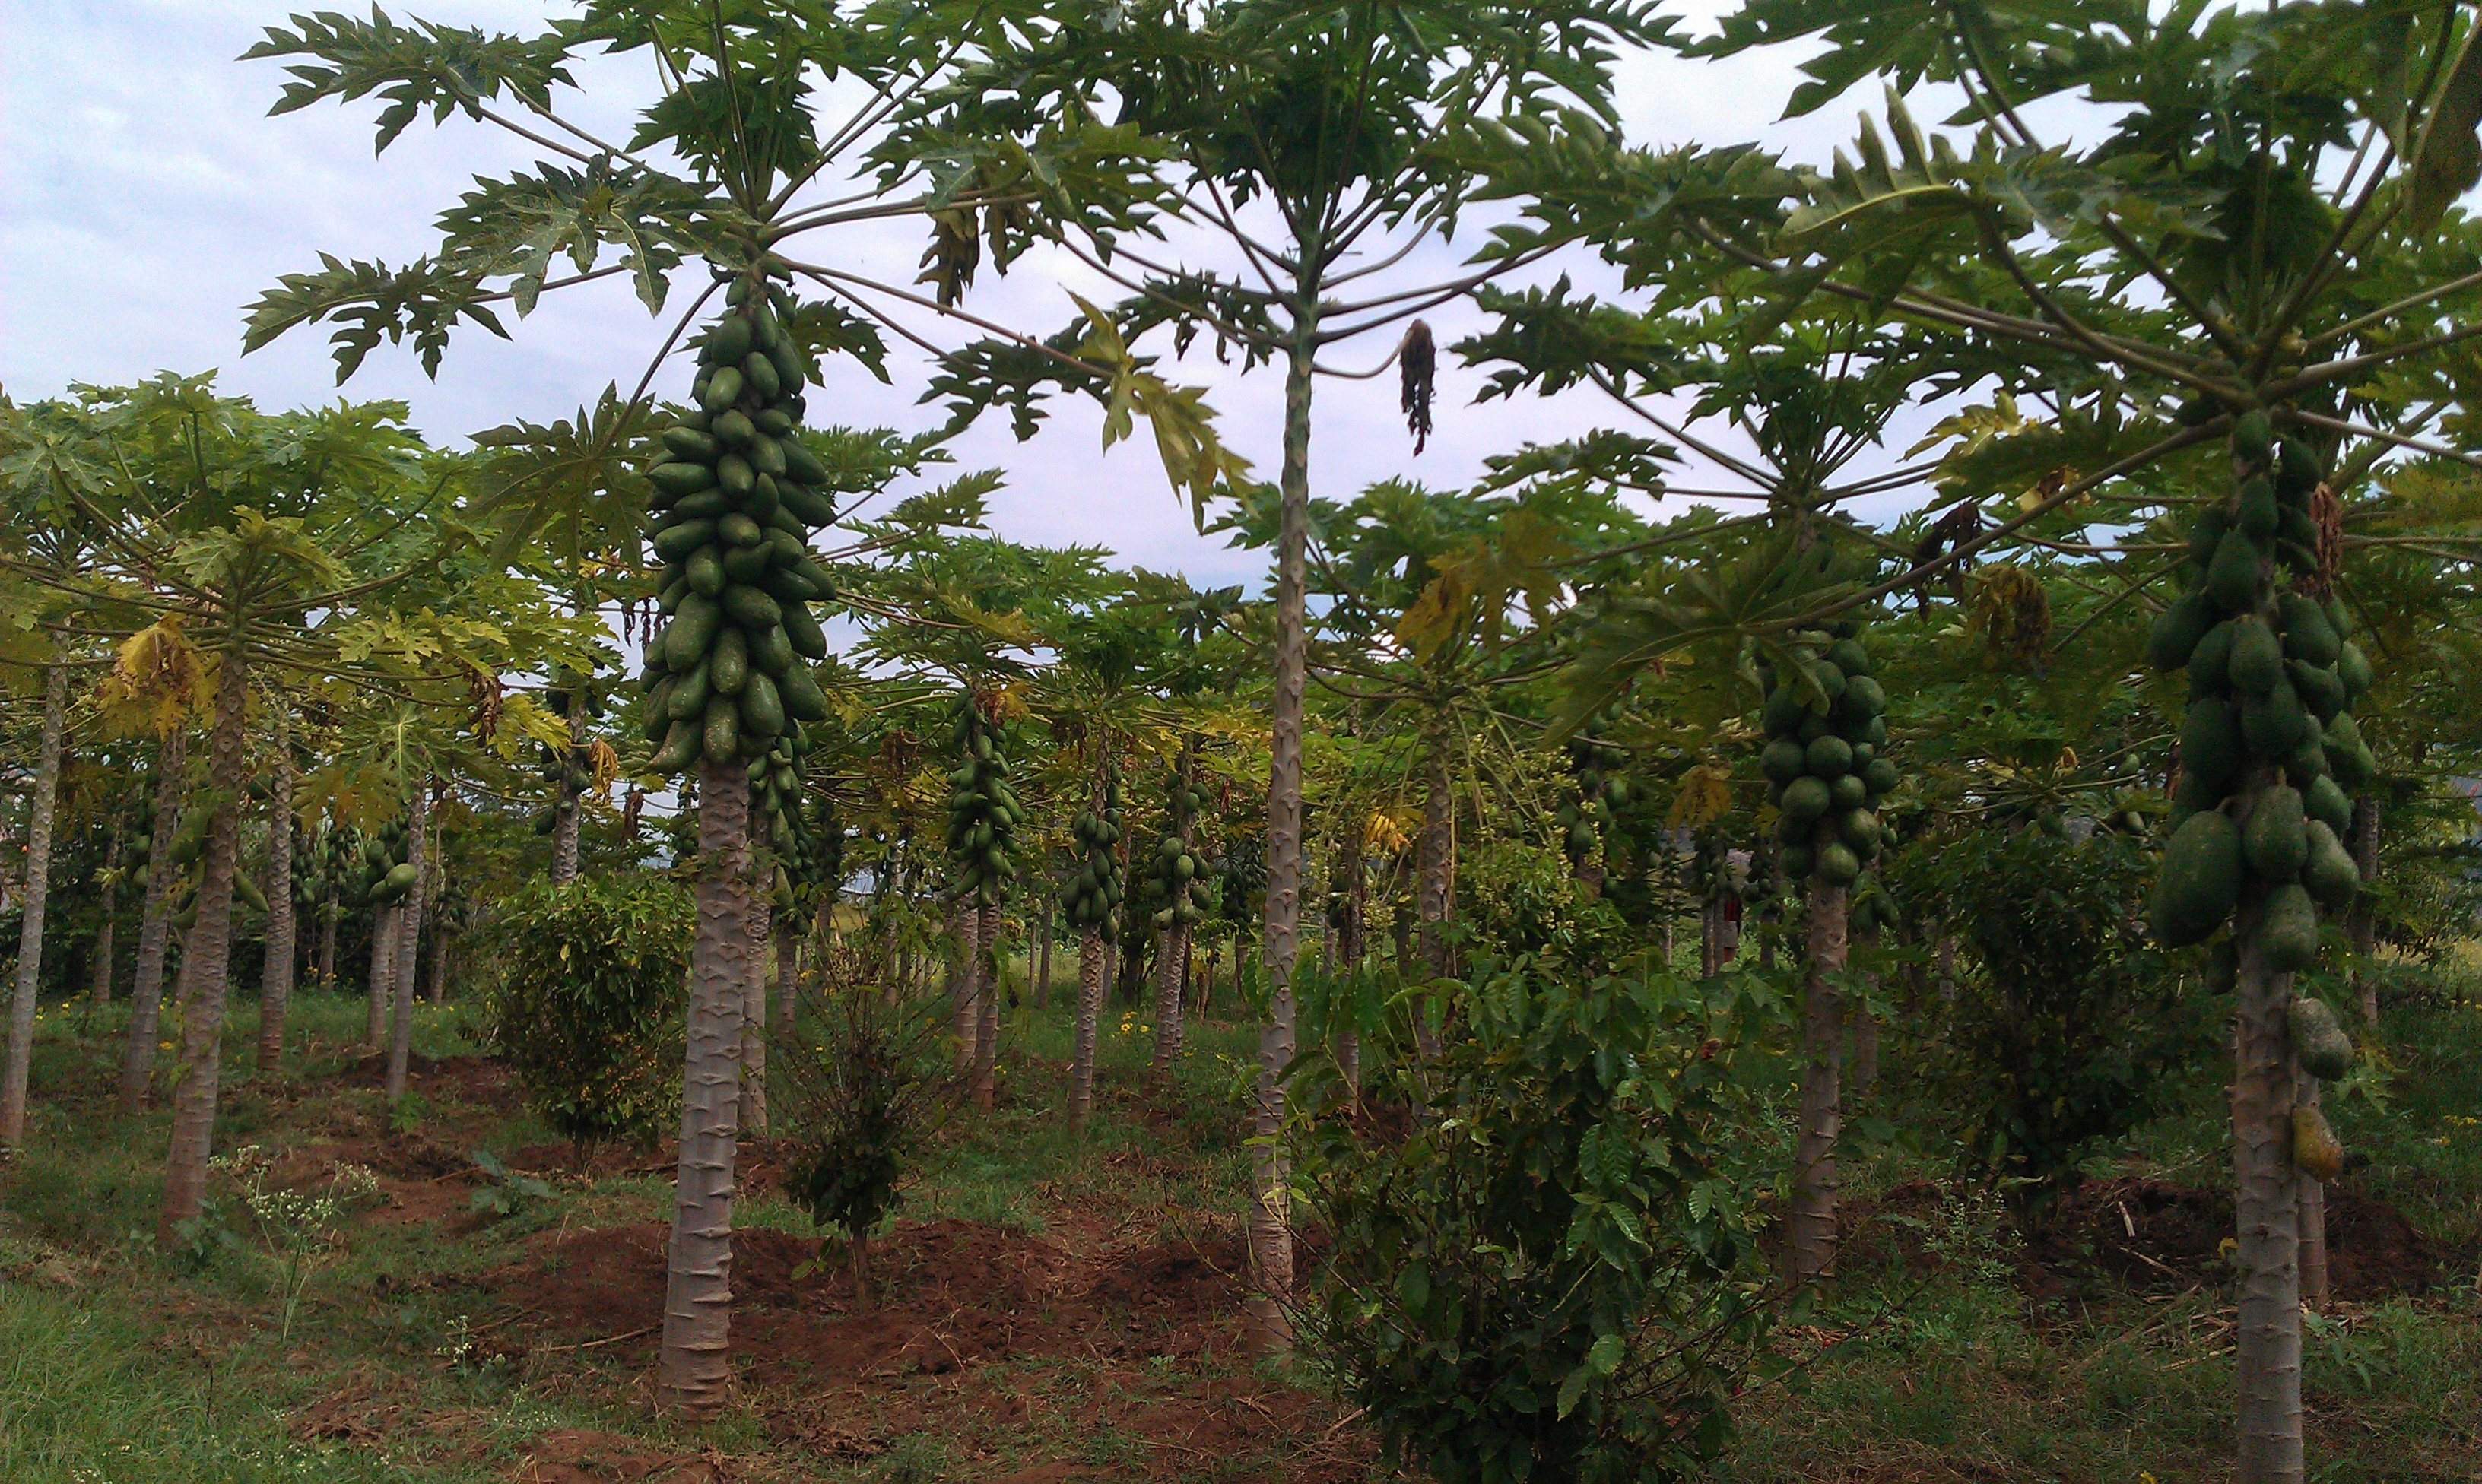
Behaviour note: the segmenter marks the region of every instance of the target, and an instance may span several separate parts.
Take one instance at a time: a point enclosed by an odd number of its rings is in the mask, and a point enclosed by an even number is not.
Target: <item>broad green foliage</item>
[[[2041,1182],[2031,1194],[2043,1198],[2100,1141],[2124,1134],[2166,1107],[2210,1053],[2229,1002],[2138,936],[2131,914],[2152,868],[2148,843],[2136,834],[2101,830],[2080,843],[2038,824],[2009,829],[1935,832],[1891,859],[1888,873],[1911,899],[1908,913],[1953,923],[1965,951],[1954,1002],[1920,1024],[1922,1074],[1935,1105],[1957,1122],[1957,1150],[1969,1168]]]
[[[1347,1396],[1369,1411],[1392,1453],[1446,1484],[1500,1484],[1531,1479],[1604,1484],[1698,1476],[1730,1437],[1725,1406],[1767,1319],[1743,1204],[1752,1186],[1724,1140],[1745,1094],[1735,1069],[1746,1046],[1775,1020],[1775,1002],[1743,980],[1701,985],[1644,968],[1589,976],[1556,957],[1519,957],[1478,964],[1460,1007],[1459,1033],[1420,1074],[1419,1093],[1433,1110],[1399,1144],[1365,1140],[1341,1123],[1321,1124],[1303,1166],[1335,1236],[1309,1322]],[[1375,1095],[1413,1091],[1400,1063]]]
[[[498,972],[488,989],[486,1020],[488,1043],[525,1081],[530,1106],[555,1130],[575,1141],[651,1135],[661,1129],[678,1100],[679,1028],[695,914],[689,893],[663,877],[634,876],[610,880],[583,877],[557,887],[537,881],[497,904],[490,957]]]

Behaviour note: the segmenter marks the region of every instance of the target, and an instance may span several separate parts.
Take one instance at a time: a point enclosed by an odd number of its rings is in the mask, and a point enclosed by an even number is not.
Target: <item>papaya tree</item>
[[[1046,382],[1126,404],[1144,383],[1131,348],[1151,332],[1183,347],[1202,332],[1251,367],[1281,363],[1284,410],[1276,487],[1263,489],[1218,448],[1196,447],[1175,477],[1201,506],[1218,488],[1272,508],[1274,612],[1264,967],[1270,1000],[1259,1053],[1252,1246],[1254,1324],[1268,1344],[1283,1345],[1293,1268],[1283,1153],[1283,1071],[1294,1055],[1292,987],[1304,877],[1302,734],[1308,657],[1307,605],[1313,391],[1320,377],[1370,377],[1397,364],[1415,449],[1430,428],[1435,345],[1418,315],[1543,256],[1518,252],[1441,278],[1405,267],[1420,247],[1445,239],[1476,178],[1450,145],[1477,115],[1547,117],[1565,106],[1611,118],[1610,47],[1658,39],[1670,24],[1650,12],[1564,4],[1516,14],[1462,5],[1414,16],[1375,4],[1287,10],[1228,0],[1201,7],[1159,1],[1029,26],[1020,45],[962,78],[945,101],[956,128],[970,136],[1036,138],[1057,118],[1108,111],[1164,157],[1179,217],[1223,255],[1198,264],[1136,249],[1125,231],[1069,233],[1062,243],[1087,269],[1129,295],[1109,312],[1095,307],[1051,341],[1117,367],[1109,378],[1060,374],[1058,364],[999,342],[953,357],[940,384],[964,407],[1007,404],[1021,434],[1032,430]],[[1344,347],[1395,341],[1377,368],[1341,367],[1331,358]]]
[[[662,431],[673,439],[647,497],[671,619],[647,682],[673,681],[656,771],[699,770],[702,885],[687,1058],[682,1150],[658,1401],[699,1415],[721,1406],[728,1384],[729,1238],[740,1004],[748,958],[747,786],[741,744],[781,729],[770,701],[801,712],[811,700],[794,663],[732,692],[713,689],[715,663],[739,675],[727,634],[763,638],[768,660],[816,629],[805,605],[827,595],[805,567],[805,535],[833,516],[800,428],[824,355],[843,355],[884,379],[885,348],[876,325],[906,307],[954,315],[988,243],[1000,266],[1067,219],[1126,220],[1147,173],[1123,136],[1068,119],[1030,143],[926,128],[908,100],[1006,41],[1007,13],[962,2],[899,13],[769,1],[730,9],[676,3],[598,5],[530,37],[325,13],[270,30],[250,58],[286,61],[291,75],[275,112],[382,95],[378,142],[383,151],[425,110],[492,127],[539,152],[531,168],[480,183],[443,219],[440,252],[401,267],[329,259],[319,272],[285,276],[253,306],[245,345],[255,348],[295,327],[332,320],[340,378],[383,340],[410,340],[432,372],[461,326],[504,333],[497,305],[527,313],[543,292],[624,274],[650,313],[664,314],[675,269],[703,262],[710,273],[608,426],[617,439]],[[849,272],[837,252],[802,250],[903,214],[928,224],[940,269],[936,299]],[[626,141],[602,139],[573,118],[571,61],[600,55],[647,57],[662,90]],[[647,395],[671,350],[703,313],[690,412],[667,429]],[[813,70],[858,84],[858,105],[834,116]],[[878,169],[877,189],[848,195],[844,174]],[[797,274],[821,297],[801,301],[789,290]]]

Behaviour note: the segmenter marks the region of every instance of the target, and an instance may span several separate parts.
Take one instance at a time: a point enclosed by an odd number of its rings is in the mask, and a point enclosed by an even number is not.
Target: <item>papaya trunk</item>
[[[562,759],[562,774],[555,803],[549,880],[556,886],[575,879],[579,871],[580,798],[568,776],[583,741],[585,720],[582,709],[568,718],[570,753]]]
[[[1711,977],[1722,972],[1721,945],[1723,921],[1723,906],[1720,898],[1710,891],[1701,902],[1701,976]]]
[[[55,806],[62,758],[67,696],[67,670],[57,662],[47,669],[40,739],[27,827],[21,926],[10,1023],[5,1080],[0,1080],[0,1149],[14,1150],[22,1147],[45,919]]]
[[[1846,963],[1847,889],[1815,881],[1809,887],[1804,1025],[1805,1070],[1803,1075],[1792,1197],[1785,1226],[1790,1273],[1796,1283],[1807,1283],[1832,1277],[1835,1267],[1837,1171],[1835,1149],[1840,1133],[1842,1010],[1834,979]]]
[[[1033,992],[1033,1007],[1039,1011],[1048,1009],[1054,930],[1054,903],[1046,897],[1043,903],[1040,924],[1039,964],[1036,975]]]
[[[2330,1276],[2323,1183],[2306,1173],[2298,1174],[2299,1201],[2300,1281],[2302,1304],[2312,1309],[2325,1309],[2330,1297]],[[2295,1101],[2312,1108],[2319,1106],[2320,1087],[2316,1078],[2304,1074],[2296,1081]]]
[[[1335,934],[1339,976],[1349,983],[1361,968],[1366,950],[1366,918],[1368,902],[1368,876],[1364,857],[1364,822],[1358,818],[1345,820],[1335,872],[1343,881],[1343,904]],[[1349,1107],[1360,1107],[1360,1054],[1358,1032],[1349,1025],[1333,1036],[1333,1053]]]
[[[190,985],[157,1237],[167,1247],[177,1238],[179,1226],[198,1217],[202,1208],[220,1084],[220,1062],[229,958],[231,912],[239,831],[239,795],[245,781],[247,666],[239,654],[227,652],[221,662],[209,759],[209,785],[216,802],[204,848],[196,920],[185,938],[183,976]]]
[[[101,916],[93,950],[90,995],[94,1003],[110,1003],[114,993],[118,901],[117,881],[108,881],[101,890]],[[121,839],[117,833],[107,848],[106,869],[117,872],[121,865],[123,854]]]
[[[958,1078],[969,1079],[973,1071],[979,1022],[975,979],[980,968],[977,942],[980,915],[972,902],[961,898],[950,910],[950,935],[958,950],[948,969],[952,1029],[957,1043],[953,1071]]]
[[[2377,880],[2381,829],[2381,806],[2375,796],[2365,796],[2356,801],[2353,819],[2353,849],[2363,890],[2350,910],[2347,922],[2348,936],[2357,960],[2354,972],[2360,1010],[2365,1028],[2376,1029],[2380,1014],[2376,976],[2368,970],[2375,944],[2375,897],[2371,894]]]
[[[1105,981],[1106,953],[1099,926],[1089,926],[1081,932],[1078,956],[1078,987],[1072,1045],[1068,1118],[1072,1134],[1083,1130],[1092,1108],[1096,1030]]]
[[[1149,1078],[1158,1080],[1166,1077],[1180,1052],[1183,1036],[1184,1000],[1183,972],[1186,965],[1189,928],[1176,923],[1162,930],[1157,949],[1154,1014],[1156,1021]]]
[[[999,907],[988,902],[975,909],[975,996],[976,1025],[974,1059],[973,1102],[978,1110],[989,1112],[994,1106],[996,1051],[998,1036],[998,993],[996,956],[999,934]]]
[[[340,904],[331,887],[320,907],[320,935],[317,948],[316,977],[319,987],[324,991],[332,991],[335,986],[335,963],[340,912]]]
[[[118,1091],[120,1110],[125,1114],[138,1112],[145,1105],[154,1062],[170,926],[170,856],[183,794],[182,781],[186,766],[186,734],[175,729],[158,746],[148,872],[142,906],[141,927],[133,976],[132,1013]]]
[[[775,963],[776,992],[772,1006],[772,1023],[774,1033],[780,1041],[789,1042],[794,1032],[802,938],[792,922],[779,918],[775,927],[776,959]]]
[[[2263,900],[2253,891],[2234,919],[2233,931],[2240,948],[2236,976],[2235,1066],[2231,1093],[2237,1229],[2235,1262],[2240,1273],[2236,1323],[2239,1484],[2299,1484],[2304,1475],[2300,1366],[2299,1176],[2289,1158],[2292,1107],[2298,1076],[2285,1021],[2292,976],[2274,973],[2256,943]]]
[[[415,868],[415,882],[399,912],[390,979],[392,1010],[384,1083],[384,1095],[392,1103],[404,1096],[408,1081],[424,896],[432,874],[427,847],[427,800],[418,787],[410,808],[408,835],[408,859]]]
[[[744,765],[709,759],[701,763],[699,794],[700,862],[674,1211],[668,1253],[668,1279],[657,1384],[657,1405],[696,1415],[710,1414],[727,1401],[731,1380],[729,1331],[731,1242],[743,1004],[751,974],[749,920],[749,778]]]
[[[391,904],[375,909],[371,930],[370,962],[366,981],[366,1045],[374,1051],[384,1047],[391,987],[391,970],[394,962],[401,905]]]
[[[280,701],[269,708],[274,731],[270,777],[271,802],[269,812],[266,897],[268,907],[261,983],[255,1069],[258,1076],[271,1079],[278,1073],[290,998],[294,984],[296,956],[294,897],[292,889],[293,781],[292,761],[283,708]]]
[[[1312,367],[1317,323],[1316,299],[1306,293],[1295,304],[1294,337],[1288,354],[1275,586],[1275,644],[1267,830],[1267,895],[1264,924],[1264,956],[1270,1007],[1260,1033],[1254,1116],[1253,1191],[1249,1235],[1253,1288],[1249,1314],[1262,1349],[1288,1349],[1292,1333],[1287,1313],[1293,1288],[1293,1248],[1288,1200],[1289,1167],[1281,1144],[1286,1094],[1281,1073],[1295,1055],[1296,1028],[1291,978],[1296,960],[1303,862],[1302,730],[1307,670],[1306,581]]]
[[[769,1132],[766,1080],[767,976],[765,964],[767,946],[774,935],[773,901],[753,887],[750,914],[750,958],[747,995],[742,1021],[741,1061],[737,1116],[738,1129],[752,1137],[765,1137]]]
[[[426,999],[435,1006],[445,1005],[448,976],[448,961],[453,940],[443,924],[435,920],[432,929],[432,949],[425,973],[427,976]]]

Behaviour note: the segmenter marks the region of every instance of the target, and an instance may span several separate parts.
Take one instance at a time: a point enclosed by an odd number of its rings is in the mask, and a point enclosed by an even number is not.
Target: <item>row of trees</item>
[[[288,64],[282,111],[379,93],[383,148],[425,110],[504,130],[541,153],[449,210],[435,255],[287,276],[253,308],[250,344],[332,321],[340,374],[408,336],[435,370],[453,338],[562,286],[625,274],[665,326],[654,357],[569,422],[496,429],[455,456],[422,449],[385,408],[271,420],[173,381],[19,413],[9,470],[61,512],[18,540],[24,633],[54,649],[26,838],[42,860],[77,644],[121,637],[115,704],[152,708],[169,781],[185,709],[206,737],[191,998],[165,1219],[192,1211],[207,1145],[252,705],[310,748],[295,801],[469,792],[537,743],[554,756],[554,860],[572,871],[582,798],[622,768],[654,788],[684,770],[702,881],[663,1394],[695,1410],[722,1397],[731,1166],[755,926],[746,843],[801,865],[807,789],[835,796],[837,859],[888,898],[955,898],[961,1061],[986,1103],[996,1064],[994,912],[1065,877],[1085,975],[1157,939],[1160,1058],[1177,1055],[1183,936],[1257,898],[1254,1264],[1260,1326],[1280,1343],[1293,1289],[1286,1097],[1307,1047],[1353,1070],[1384,1019],[1350,1014],[1375,861],[1411,856],[1396,982],[1431,984],[1401,1051],[1414,1067],[1448,1050],[1463,975],[1513,945],[1616,962],[1616,942],[1669,940],[1677,896],[1801,894],[1803,1135],[1791,1171],[1797,1276],[1832,1275],[1845,1045],[1876,1022],[1854,973],[1899,932],[1935,956],[1968,935],[1898,873],[1909,845],[2017,824],[2148,832],[2166,808],[2246,831],[2329,784],[2366,891],[2328,897],[2358,946],[2434,922],[2383,891],[2382,822],[2457,765],[2471,457],[2457,449],[2475,244],[2456,202],[2481,163],[2467,19],[2335,6],[2043,14],[1761,0],[1694,37],[1653,10],[1234,6],[1069,9],[597,6],[529,38],[325,15],[274,30],[252,54]],[[1269,555],[1263,604],[969,534],[997,474],[966,474],[859,519],[866,503],[936,473],[939,440],[805,427],[803,386],[887,369],[887,333],[947,341],[926,393],[1031,432],[1060,391],[1101,401],[1107,447],[1149,420],[1166,472],[1207,526]],[[2286,1025],[2311,959],[2252,948],[2285,878],[2281,852],[2207,895],[2232,922],[2241,1217],[2241,1477],[2300,1477],[2299,1259],[2316,1185],[2291,1152],[2315,1094]],[[1439,351],[1419,316],[1459,298],[1490,323],[1452,350],[1492,398],[1591,389],[1619,426],[1494,457],[1475,487],[1314,498],[1308,479],[1320,378],[1398,370],[1413,446],[1430,428]],[[1807,168],[1740,144],[1648,150],[1619,137],[1611,76],[1624,52],[1703,60],[1822,41],[1788,109],[1811,112],[1872,77],[1893,86],[1847,155]],[[2202,784],[2197,712],[2146,673],[2141,648],[2221,701],[2229,682],[2191,662],[2207,620],[2299,631],[2309,600],[2341,659],[2282,647],[2267,680],[2319,725],[2248,721],[2251,762]],[[1284,377],[1283,431],[1264,481],[1142,347],[1200,337]],[[967,308],[977,271],[1041,249],[1123,289],[1047,336]],[[567,112],[572,57],[648,55],[664,87],[628,140],[598,139]],[[923,293],[845,268],[841,233],[909,215],[930,234]],[[843,657],[744,663],[817,632],[813,603],[858,617],[867,637]],[[1421,276],[1421,250],[1483,209],[1496,223],[1455,274]],[[836,522],[827,549],[778,546],[766,523],[816,494]],[[1901,457],[1884,446],[1896,420],[1939,401],[1947,416]],[[614,636],[661,657],[634,691],[617,686]],[[1905,99],[1927,84],[1961,106],[1926,131]],[[1305,976],[1303,924],[1321,922],[1333,974]],[[421,921],[424,870],[412,857],[400,935]],[[41,867],[29,867],[27,945],[41,940]],[[39,959],[22,951],[18,1016],[30,1027]],[[1731,912],[1700,913],[1709,965]],[[665,381],[674,349],[699,354],[694,382]],[[753,778],[782,825],[747,821]],[[1651,523],[1646,495],[1692,507]]]

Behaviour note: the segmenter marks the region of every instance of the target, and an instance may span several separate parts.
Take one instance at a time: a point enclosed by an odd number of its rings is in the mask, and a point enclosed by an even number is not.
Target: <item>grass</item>
[[[528,1461],[633,1448],[648,1477],[713,1452],[745,1480],[1346,1480],[1372,1474],[1368,1441],[1336,1405],[1260,1375],[1241,1353],[1133,1311],[1108,1310],[1072,1342],[878,1373],[753,1368],[726,1416],[693,1434],[649,1413],[644,1345],[541,1325],[494,1277],[579,1234],[667,1220],[672,1191],[661,1168],[552,1178],[497,1220],[472,1215],[464,1152],[554,1143],[549,1130],[446,1076],[417,1074],[418,1100],[387,1109],[357,1054],[359,1001],[311,994],[299,1001],[284,1078],[263,1084],[246,1079],[254,1007],[239,1005],[227,1031],[227,1095],[218,1149],[252,1142],[379,1167],[392,1206],[353,1210],[316,1258],[289,1338],[281,1340],[280,1255],[226,1179],[200,1237],[161,1251],[151,1237],[168,1115],[119,1116],[110,1100],[121,1010],[46,1007],[38,1044],[31,1147],[0,1179],[0,1479],[30,1484],[158,1480],[492,1481],[515,1478]],[[1994,1204],[1955,1194],[1916,1219],[1928,1261],[1864,1254],[1786,1348],[1809,1363],[1737,1405],[1742,1439],[1715,1477],[1736,1484],[1885,1481],[2211,1480],[2230,1477],[2230,1300],[2218,1285],[2139,1290],[2099,1282],[2029,1286],[2009,1227]],[[1057,1111],[1069,1046],[1072,957],[1055,961],[1055,1003],[1010,1019],[999,1108],[954,1120],[935,1135],[902,1217],[996,1231],[1006,1251],[1106,1267],[1133,1251],[1228,1251],[1245,1217],[1248,1153],[1241,1108],[1255,1030],[1216,1019],[1197,1028],[1169,1094],[1145,1085],[1151,1028],[1141,1013],[1106,1012],[1096,1121],[1072,1141]],[[2335,1482],[2481,1478],[2482,1299],[2469,1273],[2459,1287],[2312,1316],[2305,1348],[2313,1479]],[[2339,1131],[2370,1161],[2355,1180],[2469,1263],[2482,1241],[2482,1009],[2429,1003],[2391,1010],[2382,1071],[2330,1099]],[[2197,1105],[2149,1126],[2110,1158],[2109,1169],[2210,1185],[2221,1175],[2220,1110],[2205,1092]],[[420,1057],[471,1055],[462,1010],[424,1008],[416,1024]],[[738,1225],[808,1236],[802,1211],[763,1190],[740,1203]],[[1868,1156],[1851,1188],[1883,1192],[1925,1166],[1897,1147]],[[621,1476],[620,1466],[588,1462],[567,1478]]]

